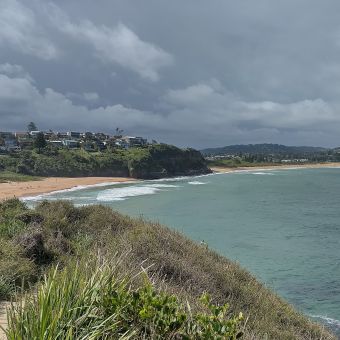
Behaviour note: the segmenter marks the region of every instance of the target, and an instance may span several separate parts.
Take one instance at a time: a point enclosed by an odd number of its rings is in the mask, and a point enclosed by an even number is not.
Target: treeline
[[[231,164],[235,166],[240,165],[245,166],[260,163],[305,163],[340,162],[340,148],[327,149],[320,147],[298,146],[288,146],[276,144],[250,144],[248,145],[234,145],[218,148],[213,148],[201,150],[202,154],[208,159],[211,166],[222,165],[227,165]]]
[[[32,176],[58,177],[65,176],[71,177],[90,176],[119,176],[150,179],[186,175],[195,175],[209,172],[205,161],[200,152],[192,149],[181,149],[174,146],[162,144],[136,148],[107,150],[103,152],[89,153],[83,150],[74,150],[50,148],[27,150],[9,155],[4,155],[0,157],[0,171],[9,171]]]
[[[242,155],[246,154],[251,155],[275,155],[290,156],[299,157],[313,154],[324,153],[328,151],[328,149],[320,147],[302,146],[289,146],[278,144],[265,143],[263,144],[233,145],[223,147],[211,148],[205,149],[201,151],[204,155],[209,156],[228,154],[231,155]]]

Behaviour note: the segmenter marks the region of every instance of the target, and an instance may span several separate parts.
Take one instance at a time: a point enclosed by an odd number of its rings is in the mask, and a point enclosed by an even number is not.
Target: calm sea
[[[123,213],[155,220],[181,231],[194,240],[199,242],[203,240],[212,248],[231,259],[237,261],[263,282],[306,314],[327,324],[340,335],[340,168],[327,169],[305,169],[241,172],[226,174],[217,174],[192,178],[185,178],[157,181],[148,181],[131,184],[106,185],[67,191],[32,198],[31,202],[47,199],[68,199],[79,205],[103,203]]]

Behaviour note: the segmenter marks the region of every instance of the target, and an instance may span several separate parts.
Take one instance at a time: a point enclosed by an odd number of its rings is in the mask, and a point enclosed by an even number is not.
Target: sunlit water
[[[306,314],[330,325],[340,335],[340,274],[340,169],[332,169],[309,169],[243,172],[211,175],[199,177],[91,187],[79,190],[64,191],[50,195],[32,198],[30,202],[46,199],[68,199],[78,205],[89,204],[106,204],[121,212],[158,221],[181,231],[196,241],[205,241],[208,245],[229,258],[237,261],[262,281]]]

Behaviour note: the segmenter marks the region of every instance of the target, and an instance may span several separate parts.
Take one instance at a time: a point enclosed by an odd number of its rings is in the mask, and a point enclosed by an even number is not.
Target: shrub
[[[9,340],[14,339],[117,339],[137,338],[168,339],[237,339],[243,335],[238,329],[242,319],[242,315],[235,317],[227,318],[227,306],[218,306],[211,304],[208,296],[204,296],[201,300],[206,308],[205,312],[192,315],[186,306],[182,305],[176,297],[163,292],[156,291],[147,278],[141,288],[133,288],[131,281],[128,276],[120,276],[116,273],[117,267],[115,263],[106,263],[99,265],[83,265],[67,267],[60,272],[56,268],[52,270],[38,290],[36,295],[27,296],[24,303],[14,306],[9,310],[8,317],[9,328],[6,333]]]
[[[21,249],[15,244],[11,241],[6,241],[0,238],[0,300],[7,298],[15,291],[16,287],[21,286],[33,281],[35,277],[36,273],[36,268],[33,262],[23,256]]]

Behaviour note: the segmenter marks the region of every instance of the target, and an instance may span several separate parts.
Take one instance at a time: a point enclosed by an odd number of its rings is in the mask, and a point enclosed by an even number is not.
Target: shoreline
[[[139,180],[127,177],[49,177],[38,180],[23,182],[10,182],[0,183],[0,201],[11,198],[21,198],[51,193],[56,191],[67,190],[84,186],[92,186],[109,184],[135,182]],[[340,168],[340,163],[333,162],[329,163],[301,164],[286,164],[260,165],[245,167],[232,167],[216,166],[210,167],[213,173],[230,173],[242,171],[255,171],[286,170],[315,168]]]
[[[241,171],[248,171],[271,170],[284,170],[303,169],[334,168],[340,168],[340,162],[331,162],[330,163],[326,163],[304,164],[282,164],[264,165],[260,165],[245,167],[240,166],[240,167],[213,166],[209,168],[215,173],[229,173]]]
[[[12,182],[0,183],[0,201],[12,198],[19,198],[44,194],[47,194],[55,191],[66,190],[78,187],[79,186],[89,186],[108,183],[106,184],[133,182],[137,181],[136,179],[124,177],[80,177],[76,178],[64,177],[50,177],[40,180],[21,182]]]

